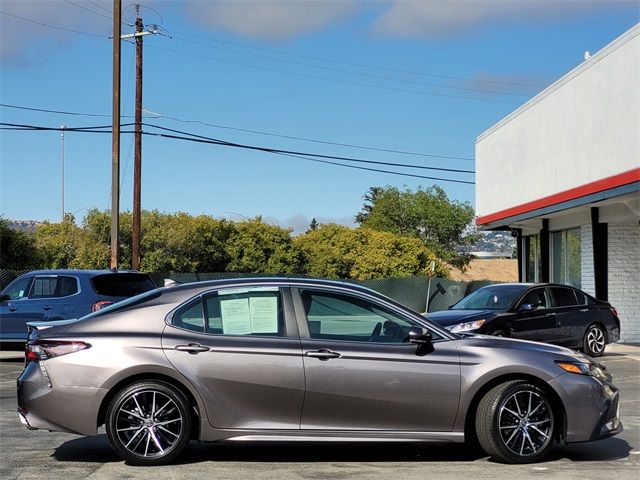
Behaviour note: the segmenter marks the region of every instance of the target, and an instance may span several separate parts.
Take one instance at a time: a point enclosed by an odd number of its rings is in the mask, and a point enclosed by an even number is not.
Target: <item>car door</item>
[[[0,301],[0,333],[2,340],[8,341],[15,340],[21,341],[26,340],[27,334],[27,329],[25,321],[21,316],[27,297],[26,297],[34,276],[26,275],[16,279],[7,286],[1,293],[9,298]]]
[[[21,318],[24,323],[36,321],[43,321],[47,320],[54,309],[57,300],[55,292],[58,279],[58,275],[36,275],[29,291],[28,296],[21,308]]]
[[[171,314],[162,336],[162,347],[167,357],[177,370],[191,382],[202,395],[211,425],[217,428],[250,429],[299,429],[305,387],[300,342],[288,288],[276,285],[255,285],[241,288],[223,288],[198,296],[180,307]]]
[[[567,287],[558,287],[554,286],[550,288],[553,297],[555,310],[557,314],[558,328],[558,344],[569,346],[581,346],[584,334],[587,327],[590,323],[590,319],[595,316],[586,303],[586,297],[581,293],[582,305],[579,305],[575,290]]]
[[[306,392],[301,422],[301,429],[400,431],[451,431],[458,407],[460,388],[460,363],[457,349],[453,342],[434,331],[434,350],[424,355],[417,353],[417,346],[406,342],[409,327],[420,325],[417,320],[375,299],[326,289],[305,287],[298,289],[292,289],[301,337],[306,385]]]
[[[515,338],[554,343],[557,339],[557,316],[554,309],[550,293],[546,287],[540,287],[531,289],[527,292],[517,305],[512,328],[512,336]],[[534,308],[531,310],[525,310],[524,305],[529,305]]]

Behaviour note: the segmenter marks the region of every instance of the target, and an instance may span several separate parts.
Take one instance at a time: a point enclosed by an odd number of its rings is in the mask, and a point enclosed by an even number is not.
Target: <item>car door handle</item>
[[[197,344],[191,343],[193,344],[183,345],[176,345],[175,348],[176,350],[181,351],[187,352],[191,354],[196,354],[201,352],[205,352],[210,350],[209,347],[203,346],[199,344]]]
[[[341,354],[332,351],[327,349],[321,349],[316,351],[308,351],[304,354],[309,357],[316,358],[323,360],[328,360],[333,358],[337,358],[341,357]]]
[[[17,307],[9,307],[9,311],[13,312],[17,310]]]
[[[44,309],[42,310],[49,310],[53,307],[50,305],[46,306],[41,307]]]
[[[579,311],[584,313],[589,311],[589,309],[587,308],[583,309],[579,309],[581,310]]]
[[[551,316],[554,317],[558,314],[554,312],[550,313],[548,313],[547,316]]]

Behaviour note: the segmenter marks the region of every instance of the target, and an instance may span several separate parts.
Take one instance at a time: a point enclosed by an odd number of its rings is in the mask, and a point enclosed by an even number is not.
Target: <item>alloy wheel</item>
[[[553,422],[550,405],[539,393],[531,390],[520,390],[509,396],[499,410],[498,425],[501,439],[505,447],[513,453],[521,457],[534,456],[547,447],[552,440]]]
[[[150,389],[133,392],[121,402],[116,414],[115,430],[122,447],[135,457],[149,458],[165,456],[179,441],[183,434],[184,420],[176,402],[168,395],[160,391]]]
[[[586,339],[589,350],[595,355],[600,355],[604,350],[606,342],[604,334],[601,328],[593,324],[588,330]]]

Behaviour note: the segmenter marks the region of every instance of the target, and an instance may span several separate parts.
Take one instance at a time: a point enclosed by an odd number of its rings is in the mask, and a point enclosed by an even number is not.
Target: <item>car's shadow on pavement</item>
[[[207,443],[191,442],[174,464],[181,465],[205,462],[280,462],[284,463],[329,462],[446,462],[470,462],[486,458],[485,454],[464,444],[385,443],[291,443],[287,442],[269,443]],[[628,457],[632,447],[625,441],[614,437],[600,442],[589,444],[578,444],[554,448],[546,458],[545,462],[565,459],[577,462],[596,461],[600,462],[617,460]],[[51,456],[57,460],[65,462],[90,462],[105,463],[122,461],[110,447],[105,434],[94,437],[82,437],[71,440],[60,445]]]

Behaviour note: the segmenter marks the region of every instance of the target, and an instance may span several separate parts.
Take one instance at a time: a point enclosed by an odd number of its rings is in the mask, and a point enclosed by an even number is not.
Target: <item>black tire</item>
[[[520,464],[537,462],[547,454],[554,442],[555,418],[548,395],[532,383],[522,380],[515,380],[498,385],[485,394],[478,406],[475,425],[478,440],[484,451],[494,459],[503,463]]]
[[[602,356],[604,353],[607,341],[606,333],[602,326],[598,324],[591,324],[585,332],[583,340],[583,351],[588,355],[594,357]]]
[[[508,333],[504,330],[502,329],[498,329],[491,332],[490,335],[500,337],[509,337]]]
[[[182,393],[169,384],[158,381],[142,381],[126,387],[115,396],[109,405],[106,415],[105,427],[110,444],[116,453],[130,464],[150,466],[169,463],[179,455],[189,442],[192,423],[192,416],[188,402]]]

